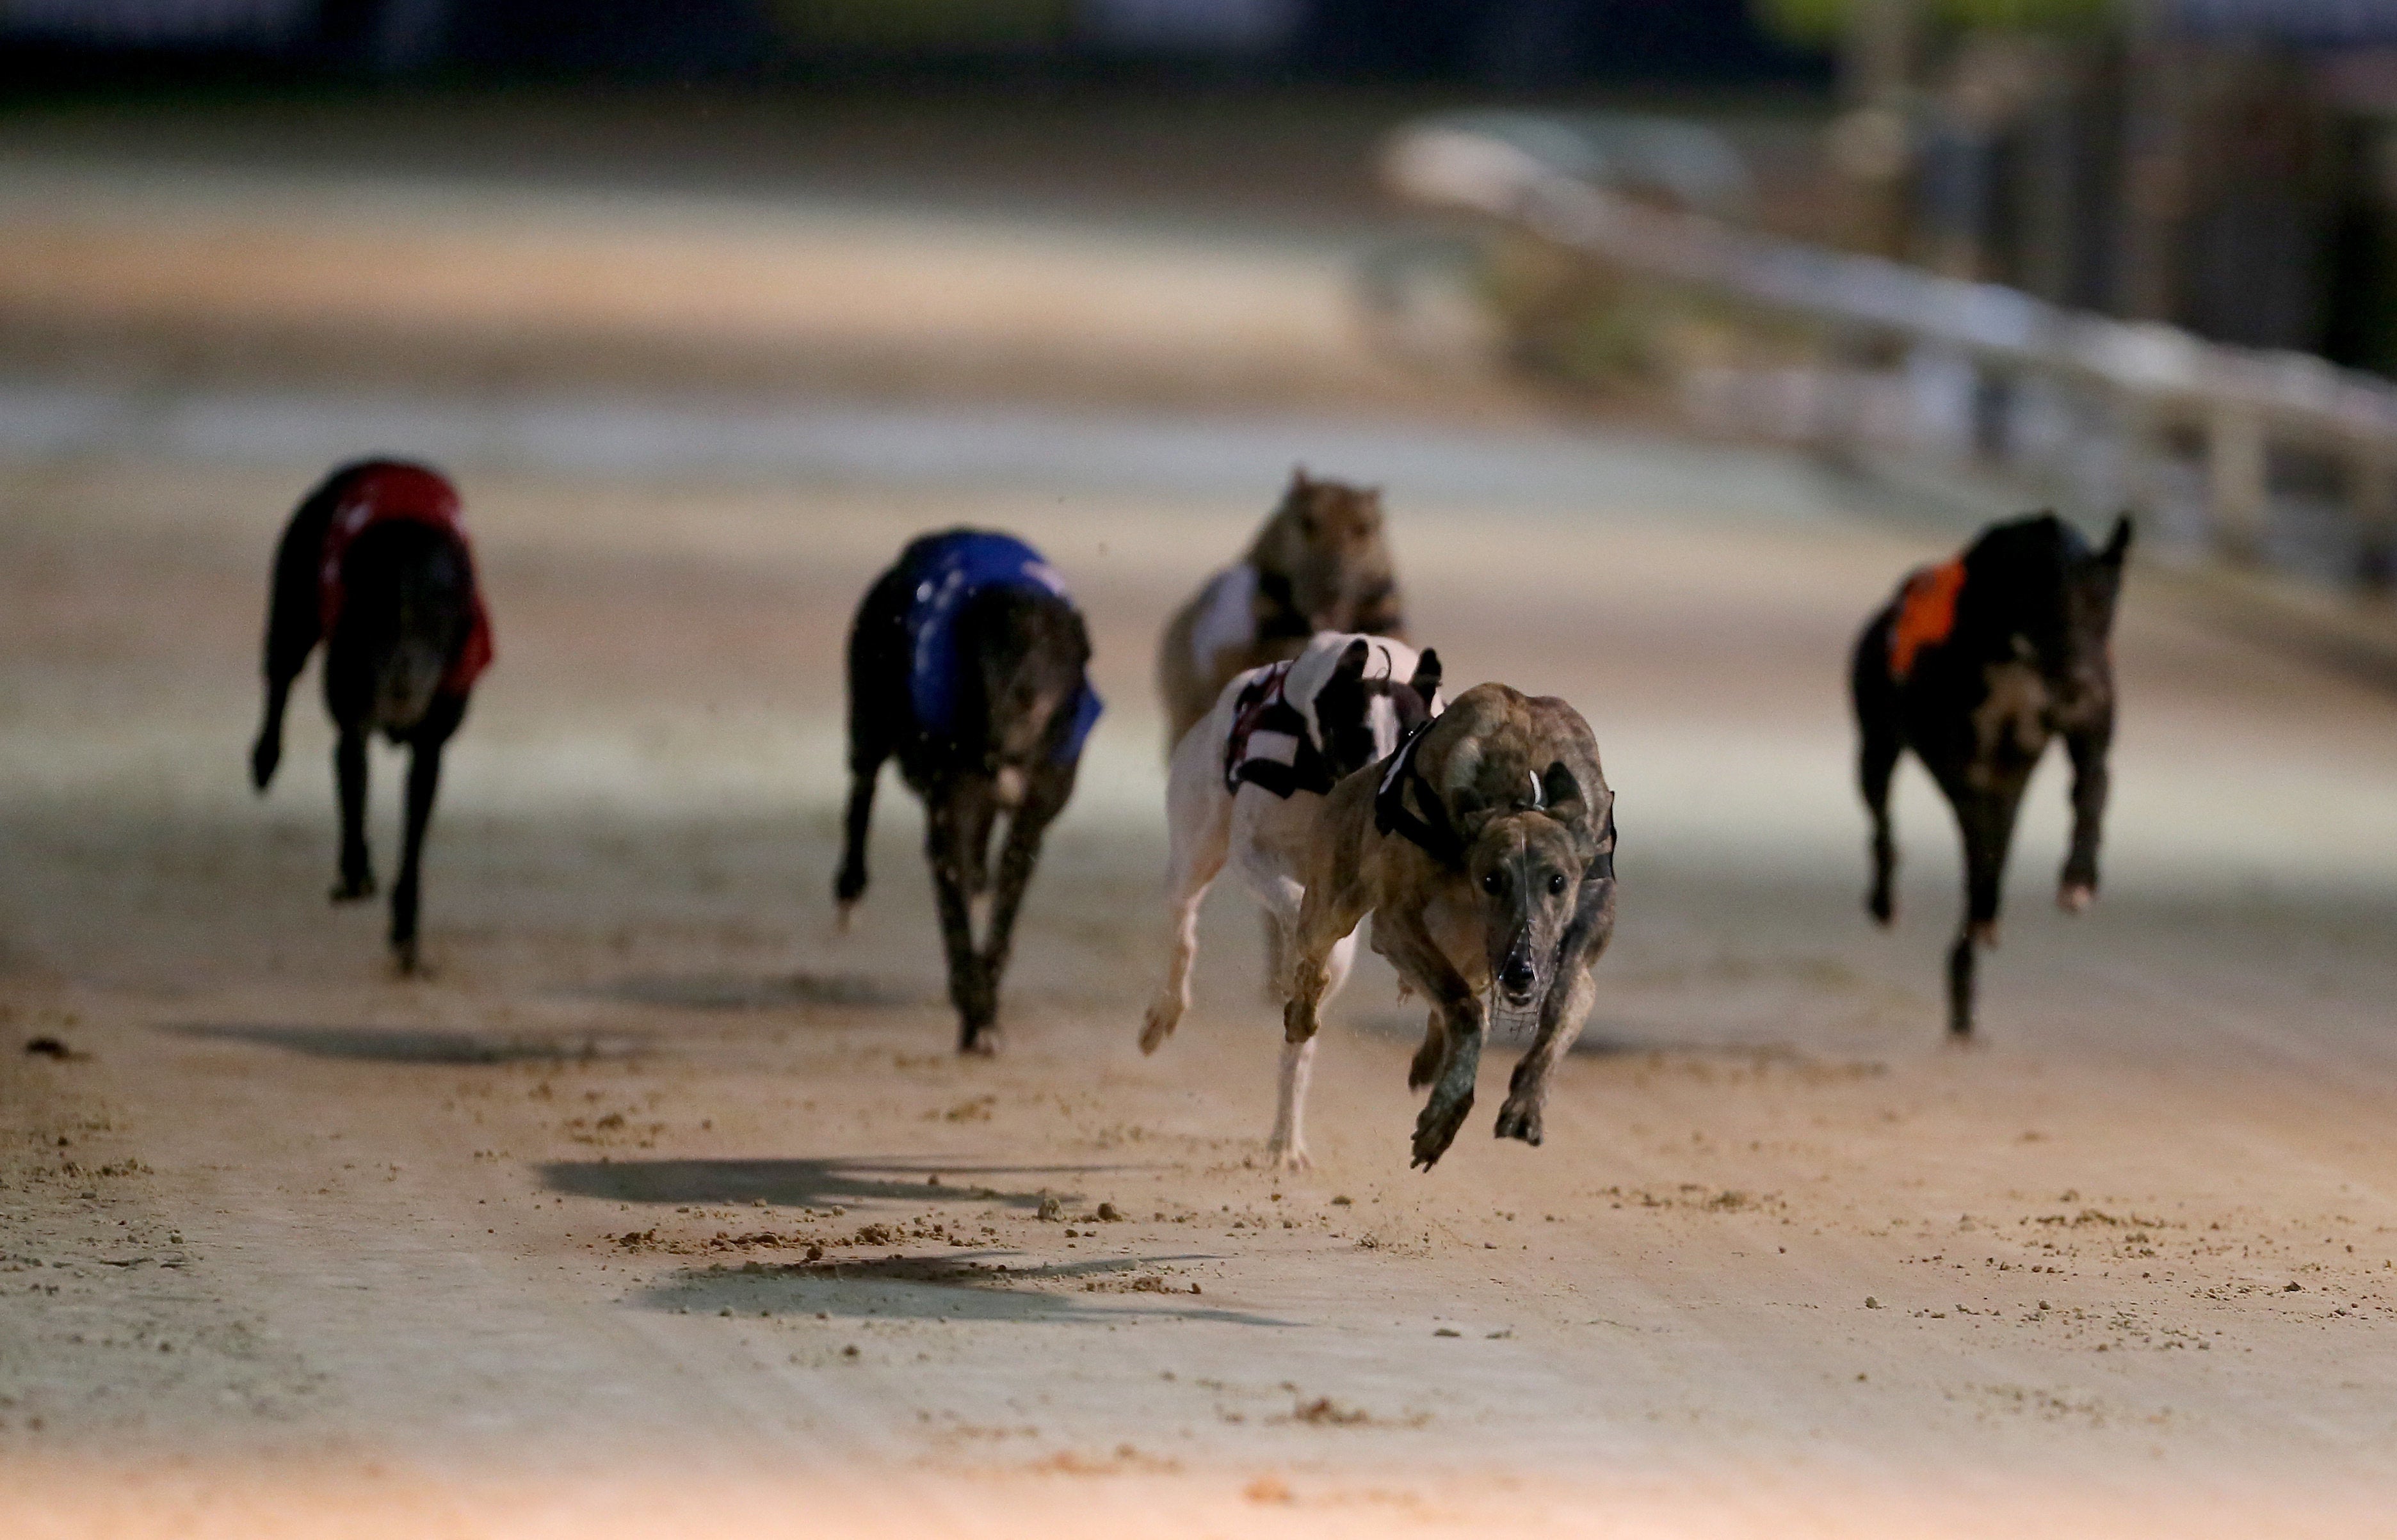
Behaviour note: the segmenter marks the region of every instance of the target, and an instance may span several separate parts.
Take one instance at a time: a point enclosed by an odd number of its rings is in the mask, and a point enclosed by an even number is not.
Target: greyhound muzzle
[[[1529,926],[1518,931],[1493,980],[1497,1003],[1517,1011],[1529,1010],[1538,1005],[1542,991],[1542,984]]]

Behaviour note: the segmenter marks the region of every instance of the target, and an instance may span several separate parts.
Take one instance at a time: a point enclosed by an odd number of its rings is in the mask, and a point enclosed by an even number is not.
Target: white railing
[[[2258,351],[2211,343],[2169,325],[2133,323],[2056,306],[2009,287],[1953,279],[1882,259],[1831,250],[1641,202],[1576,175],[1534,147],[1557,134],[1554,123],[1489,114],[1423,122],[1402,129],[1387,146],[1384,174],[1400,194],[1426,205],[1474,211],[1613,264],[1814,324],[1827,337],[1946,350],[1997,379],[2042,377],[2106,404],[2126,463],[2125,498],[2136,502],[2151,480],[2135,468],[2162,452],[2163,435],[2176,429],[2203,435],[2205,515],[2215,543],[2230,556],[2251,559],[2262,550],[2270,514],[2270,449],[2283,445],[2331,456],[2345,469],[2343,494],[2366,573],[2383,579],[2397,538],[2397,384],[2297,353]],[[1841,414],[1826,413],[1822,433],[1842,433]]]

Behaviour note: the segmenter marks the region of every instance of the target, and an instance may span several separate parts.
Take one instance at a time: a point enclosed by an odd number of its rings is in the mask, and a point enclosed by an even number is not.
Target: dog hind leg
[[[1305,1171],[1312,1165],[1304,1136],[1304,1108],[1318,1039],[1311,1037],[1302,1042],[1284,1041],[1279,1072],[1276,1119],[1267,1143],[1268,1162],[1276,1170]]]
[[[1884,927],[1895,922],[1894,878],[1897,854],[1889,806],[1892,778],[1902,749],[1892,723],[1867,726],[1859,754],[1859,780],[1872,826],[1871,843],[1872,882],[1866,904],[1870,916]]]
[[[1893,923],[1895,912],[1893,880],[1897,852],[1888,807],[1892,778],[1902,751],[1897,692],[1888,674],[1886,624],[1881,623],[1868,629],[1852,663],[1852,699],[1860,737],[1857,765],[1860,789],[1871,821],[1872,881],[1867,901],[1868,912],[1883,926]]]
[[[851,749],[851,785],[846,810],[842,860],[835,884],[839,924],[846,930],[851,912],[868,886],[866,847],[880,767],[888,754],[877,744]]]
[[[1198,919],[1204,898],[1228,859],[1231,799],[1217,792],[1211,797],[1175,796],[1172,800],[1172,848],[1167,882],[1167,910],[1171,933],[1168,974],[1147,1008],[1140,1039],[1143,1053],[1153,1053],[1175,1029],[1192,999],[1191,975],[1198,944]]]
[[[1432,1083],[1440,1077],[1446,1060],[1447,1038],[1442,1011],[1436,1007],[1428,1012],[1425,1036],[1410,1063],[1407,1085],[1410,1091],[1418,1090]]]
[[[321,489],[298,510],[279,542],[270,583],[269,609],[264,649],[265,708],[249,760],[253,788],[262,792],[275,775],[281,755],[283,725],[290,689],[322,636],[318,587],[324,539],[332,513],[332,500]]]

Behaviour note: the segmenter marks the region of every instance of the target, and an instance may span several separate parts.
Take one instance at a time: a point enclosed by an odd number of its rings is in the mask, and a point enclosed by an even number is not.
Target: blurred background
[[[1348,1324],[1307,1337],[1254,1315],[1175,1325],[1175,1370],[1357,1398],[1395,1491],[1448,1460],[1480,1474],[1419,1515],[1486,1532],[1519,1472],[1606,1469],[1765,1529],[1799,1472],[1825,1533],[2010,1526],[2025,1503],[2122,1494],[2082,1532],[2262,1533],[2387,1449],[2388,1375],[2350,1335],[2384,1323],[2397,985],[2397,5],[2326,0],[0,0],[0,1016],[60,1033],[114,1101],[4,1149],[60,1152],[114,1118],[126,1184],[210,1270],[130,1272],[93,1175],[0,1176],[63,1215],[44,1251],[100,1259],[17,1340],[56,1447],[115,1454],[119,1413],[273,1446],[285,1428],[553,1477],[544,1451],[683,1484],[720,1426],[752,1468],[805,1484],[855,1427],[900,1496],[1038,1411],[1049,1449],[1173,1449],[1251,1530],[1268,1510],[1213,1475],[1303,1435],[1281,1414],[1154,1424],[1160,1368],[1115,1326],[1021,1330],[921,1284],[907,1355],[731,1358],[767,1322],[591,1234],[662,1223],[745,1229],[817,1187],[574,1187],[559,1161],[819,1172],[917,1151],[906,1173],[1150,1167],[1164,1210],[1255,1200],[1277,1034],[1245,900],[1210,906],[1197,1006],[1169,1053],[1138,1055],[1140,1008],[1162,968],[1163,770],[1152,660],[1165,617],[1247,543],[1292,470],[1383,487],[1412,629],[1460,685],[1493,678],[1572,701],[1595,726],[1623,827],[1624,917],[1540,1151],[1468,1137],[1429,1182],[1403,1177],[1404,1064],[1423,1021],[1372,958],[1332,1011],[1311,1133],[1321,1177],[1405,1249],[1269,1253],[1244,1221],[1199,1305]],[[2031,785],[1975,1054],[1942,1049],[1939,957],[1957,917],[1953,826],[1926,776],[1901,772],[1903,922],[1870,926],[1843,666],[1866,616],[1986,520],[2048,505],[2094,532],[2129,507],[2141,529],[2115,643],[2122,695],[2101,906],[2075,919],[2047,903],[2067,815],[2057,756]],[[968,522],[1019,531],[1064,572],[1090,620],[1103,717],[1041,862],[1006,984],[1007,1056],[957,1062],[913,797],[884,791],[868,907],[838,934],[829,891],[844,784],[841,646],[857,597],[912,534]],[[373,905],[328,906],[336,833],[323,713],[300,703],[271,797],[245,783],[268,553],[302,492],[342,459],[381,451],[433,460],[460,482],[499,653],[449,753],[426,865],[426,981],[389,976]],[[290,1333],[288,1373],[228,1348],[222,1385],[99,1316],[122,1271],[172,1310],[187,1278]],[[2174,1251],[2090,1252],[2091,1278],[1953,1279],[2041,1204]],[[885,1307],[864,1282],[831,1284],[773,1329],[828,1333]],[[2213,1350],[2087,1357],[2100,1316]],[[378,748],[370,828],[389,873],[399,764]],[[877,1221],[923,1213],[914,1175],[843,1198]],[[1056,1500],[1094,1529],[1147,1495],[1084,1483]],[[1430,1319],[1462,1310],[1475,1352],[1422,1367]],[[1909,1291],[1870,1359],[1850,1311]],[[1482,1235],[1491,1202],[1573,1223]],[[1879,1480],[1941,1506],[1857,1510]],[[1440,1373],[1439,1422],[1400,1415]],[[954,1514],[1013,1514],[976,1483]]]
[[[1784,442],[1974,513],[2029,501],[2149,512],[2158,548],[2374,589],[2390,577],[2397,315],[2397,10],[2347,0],[705,0],[672,7],[606,0],[6,0],[0,6],[1,368],[87,379],[171,365],[179,377],[516,378],[910,392],[1088,395],[1636,417],[1712,435]],[[56,436],[74,409],[54,398],[2,432]]]

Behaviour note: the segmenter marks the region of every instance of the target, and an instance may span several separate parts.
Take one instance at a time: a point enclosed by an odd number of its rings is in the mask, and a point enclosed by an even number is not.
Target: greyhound
[[[1285,1026],[1286,1040],[1303,1044],[1317,1034],[1319,1008],[1332,980],[1332,953],[1369,912],[1373,916],[1372,944],[1431,1006],[1426,1037],[1410,1067],[1409,1087],[1432,1086],[1415,1128],[1412,1164],[1427,1170],[1443,1155],[1472,1106],[1484,1023],[1483,991],[1513,1012],[1537,1011],[1537,1037],[1516,1068],[1494,1133],[1539,1145],[1547,1081],[1594,1003],[1590,970],[1612,936],[1615,915],[1614,795],[1603,779],[1595,741],[1585,720],[1562,701],[1485,683],[1465,692],[1380,762],[1346,778],[1330,793],[1307,846]]]
[[[996,1006],[1019,908],[1047,827],[1071,797],[1082,748],[1102,707],[1085,675],[1091,650],[1085,623],[1058,576],[1031,546],[1003,533],[960,529],[918,538],[870,588],[858,610],[849,643],[849,760],[852,782],[836,892],[843,927],[868,885],[865,845],[879,768],[891,756],[927,810],[927,852],[936,889],[953,1003],[960,1017],[960,1051],[987,1054],[997,1051]],[[988,853],[996,819],[1004,810],[1008,830],[983,944],[973,939],[969,898],[991,891]]]
[[[402,972],[418,970],[421,856],[437,789],[444,746],[463,718],[474,684],[493,657],[491,634],[454,487],[436,471],[405,462],[374,459],[340,467],[303,500],[285,530],[274,563],[264,651],[265,711],[250,757],[252,784],[262,795],[276,773],[289,690],[320,639],[325,641],[324,696],[339,732],[335,759],[342,833],[335,903],[368,899],[376,888],[365,831],[368,738],[376,730],[411,748],[401,871],[393,891],[390,940]]]
[[[1293,658],[1322,630],[1404,638],[1402,608],[1385,532],[1379,490],[1311,478],[1302,465],[1240,560],[1214,574],[1172,617],[1160,640],[1157,676],[1168,722],[1168,758],[1196,722],[1212,709],[1228,680],[1253,668]]]
[[[1948,1025],[1956,1040],[1967,1039],[1974,1025],[1975,947],[1996,945],[2002,876],[2022,793],[2053,736],[2062,735],[2073,768],[2073,831],[2058,890],[2059,906],[2076,914],[2095,900],[2115,704],[2109,637],[2133,527],[2127,516],[2117,520],[2106,547],[2094,553],[2075,529],[2049,512],[1989,527],[1959,558],[1915,571],[1865,628],[1851,661],[1852,694],[1860,734],[1859,775],[1872,826],[1872,880],[1867,909],[1884,927],[1894,922],[1895,848],[1887,804],[1892,775],[1902,751],[1912,748],[1951,804],[1963,839],[1965,911],[1948,957]]]
[[[1213,710],[1185,735],[1172,761],[1168,798],[1172,850],[1167,884],[1172,942],[1168,973],[1147,1010],[1140,1042],[1144,1053],[1155,1052],[1189,1006],[1199,904],[1228,859],[1264,908],[1270,933],[1284,938],[1297,921],[1304,889],[1297,872],[1324,797],[1340,779],[1383,757],[1440,708],[1440,660],[1391,638],[1327,632],[1315,636],[1295,660],[1243,673],[1225,687]],[[1301,1125],[1315,1042],[1285,1042],[1268,1158],[1276,1168],[1304,1169],[1310,1164]],[[1354,957],[1353,936],[1332,947],[1325,993],[1337,991]],[[1268,980],[1271,998],[1287,999],[1286,980]]]

